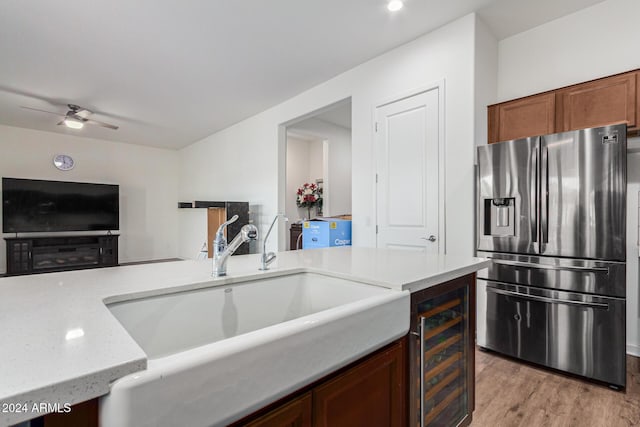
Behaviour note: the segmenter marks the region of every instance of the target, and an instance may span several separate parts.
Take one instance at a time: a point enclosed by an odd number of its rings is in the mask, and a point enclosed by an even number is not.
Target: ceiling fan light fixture
[[[81,121],[71,118],[67,118],[64,120],[64,124],[68,127],[72,129],[82,129],[84,125]]]
[[[387,5],[387,9],[392,12],[394,12],[398,11],[403,8],[403,1],[399,0],[390,0]]]

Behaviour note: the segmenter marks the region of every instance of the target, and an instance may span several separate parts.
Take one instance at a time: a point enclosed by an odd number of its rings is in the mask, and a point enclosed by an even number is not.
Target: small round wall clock
[[[75,163],[72,157],[68,155],[64,154],[59,154],[54,157],[53,162],[56,168],[62,171],[67,171],[73,169]]]

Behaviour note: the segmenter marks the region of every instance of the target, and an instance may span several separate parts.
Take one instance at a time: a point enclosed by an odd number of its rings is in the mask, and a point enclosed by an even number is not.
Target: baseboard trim
[[[635,345],[627,344],[626,347],[626,353],[631,356],[638,357],[640,357],[640,347],[639,345]]]

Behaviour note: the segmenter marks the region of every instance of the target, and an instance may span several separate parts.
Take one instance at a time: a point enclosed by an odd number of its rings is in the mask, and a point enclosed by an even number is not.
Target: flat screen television
[[[10,178],[2,178],[2,209],[3,233],[40,232],[80,231],[119,230],[119,185],[54,181]]]

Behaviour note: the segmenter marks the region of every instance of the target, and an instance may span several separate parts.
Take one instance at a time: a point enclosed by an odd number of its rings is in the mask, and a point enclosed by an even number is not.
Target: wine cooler
[[[412,356],[412,385],[410,415],[411,426],[454,427],[470,424],[473,409],[474,361],[473,347],[475,326],[474,318],[475,314],[474,308],[475,294],[472,282],[468,276],[413,295],[412,302],[412,334],[414,334]]]

